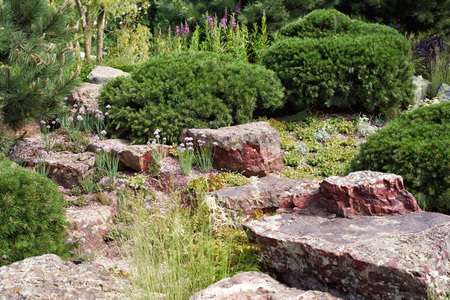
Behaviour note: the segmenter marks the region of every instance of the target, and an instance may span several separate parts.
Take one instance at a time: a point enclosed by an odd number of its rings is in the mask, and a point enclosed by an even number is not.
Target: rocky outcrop
[[[271,172],[281,170],[284,166],[280,146],[280,133],[267,122],[257,122],[252,123],[215,129],[190,129],[183,131],[180,141],[187,137],[193,137],[195,142],[200,139],[208,141],[215,144],[214,150],[213,164],[216,169],[225,169],[240,172],[247,176],[268,176]]]
[[[80,101],[82,105],[89,109],[98,109],[98,101],[97,99],[100,95],[100,91],[102,84],[87,83],[83,83],[83,84],[75,89],[72,94],[69,98],[67,102],[72,105]]]
[[[437,92],[436,97],[440,99],[441,102],[450,102],[450,86],[444,83],[441,83],[438,88]]]
[[[244,186],[227,188],[211,193],[223,207],[248,214],[257,209],[273,211],[279,208],[278,212],[294,212],[299,214],[328,215],[334,215],[342,217],[349,217],[357,215],[379,215],[414,212],[421,211],[412,194],[405,190],[401,176],[385,173],[370,171],[357,171],[344,177],[332,176],[325,179],[321,182],[314,179],[295,179],[278,178],[274,176],[267,176]]]
[[[269,276],[265,274],[257,272],[245,272],[236,275],[230,278],[223,279],[190,297],[189,300],[276,300],[296,300],[300,299],[309,300],[325,300],[342,299],[334,297],[330,294],[317,291],[306,291],[293,288],[289,288],[281,284]]]
[[[275,277],[285,283],[299,288],[326,291],[346,299],[425,299],[430,282],[435,284],[434,291],[449,291],[450,282],[443,280],[450,272],[450,216],[427,212],[420,212],[401,215],[371,216],[356,216],[352,218],[330,218],[314,215],[283,214],[264,218],[264,220],[247,222],[244,226],[250,241],[259,244],[264,257],[263,266]]]
[[[130,76],[130,73],[124,72],[118,69],[113,68],[104,66],[96,66],[91,72],[88,76],[88,78],[91,83],[98,84],[105,83],[109,81],[111,79],[121,76]]]
[[[68,151],[64,151],[62,152],[58,152],[46,155],[39,160],[32,158],[27,159],[27,166],[32,167],[42,162],[48,171],[48,177],[60,185],[66,188],[72,188],[79,185],[79,179],[82,175],[82,173],[88,172],[95,165],[95,155],[89,152],[85,152],[76,154]]]
[[[84,299],[88,300],[111,299],[135,299],[135,295],[129,295],[129,282],[128,278],[115,276],[108,271],[101,268],[100,266],[92,264],[81,264],[77,265],[71,262],[62,261],[59,257],[53,254],[48,254],[37,257],[32,257],[0,268],[0,300],[43,299],[52,299],[57,300],[61,299],[72,300]]]
[[[274,176],[267,176],[260,179],[256,178],[249,184],[242,186],[225,188],[211,193],[212,196],[216,198],[218,203],[222,206],[233,211],[242,212],[250,215],[254,210],[273,211],[278,208],[283,207],[291,207],[292,203],[286,204],[282,201],[279,200],[282,195],[300,185],[306,184],[317,181],[313,179],[295,179],[281,178]]]
[[[69,206],[66,210],[66,219],[74,226],[71,229],[72,233],[76,233],[77,238],[84,238],[89,244],[89,248],[98,248],[104,244],[104,236],[108,231],[113,218],[116,214],[114,209],[112,206],[100,205],[91,205],[87,207]]]
[[[421,211],[413,195],[404,189],[402,177],[394,174],[369,171],[360,171],[351,173],[347,176],[343,177],[333,176],[324,179],[320,186],[320,192],[326,200],[322,201],[323,208],[336,215],[346,217],[356,215],[380,215],[398,213],[404,213]]]

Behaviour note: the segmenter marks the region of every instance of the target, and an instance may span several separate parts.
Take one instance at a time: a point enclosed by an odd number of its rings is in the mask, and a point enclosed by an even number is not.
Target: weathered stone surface
[[[413,76],[413,83],[416,87],[416,88],[414,92],[415,96],[414,98],[415,102],[417,102],[425,99],[431,84],[431,82],[430,82],[422,77],[423,76]]]
[[[153,156],[149,146],[147,145],[129,145],[122,150],[119,154],[119,159],[122,164],[137,171],[147,171],[149,163],[154,162]],[[159,147],[164,147],[163,151],[165,152],[165,158],[169,153],[169,147],[162,145],[156,145]]]
[[[81,264],[77,265],[71,262],[62,261],[59,257],[53,254],[48,254],[37,257],[32,257],[0,268],[0,300],[44,299],[61,300],[59,299],[74,300],[83,299],[87,300],[108,299],[134,299],[134,297],[128,293],[129,287],[129,279],[125,277],[117,277],[96,265],[90,264]]]
[[[368,215],[379,215],[397,213],[404,213],[421,211],[413,195],[404,189],[402,177],[394,174],[369,171],[360,171],[351,173],[347,176],[343,177],[333,176],[324,179],[320,186],[320,191],[327,200],[322,201],[322,206],[331,213],[345,217],[361,214]]]
[[[324,198],[319,189],[320,188],[320,184],[317,180],[313,179],[303,179],[303,182],[301,182],[289,190],[283,193],[279,197],[279,202],[281,207],[286,208],[294,208],[295,212],[306,214],[322,214],[326,212],[321,205],[322,201],[324,201]]]
[[[217,143],[214,153],[213,163],[215,168],[220,169],[228,169],[233,171],[242,172],[247,176],[264,176],[268,175],[272,172],[281,170],[284,166],[280,146],[280,136],[278,131],[270,126],[269,122],[257,122],[252,123],[215,129],[190,129],[183,131],[180,141],[187,137],[193,137],[195,141],[199,139],[206,140],[212,143]],[[203,133],[206,137],[202,138]]]
[[[103,243],[103,239],[105,235],[109,230],[108,224],[110,224],[115,215],[115,211],[113,207],[104,205],[98,205],[94,206],[92,205],[87,207],[81,207],[71,206],[66,209],[66,216],[68,221],[74,225],[71,232],[77,232],[79,238],[85,238],[88,242],[87,248],[95,248],[100,247]]]
[[[264,220],[247,222],[244,226],[250,241],[259,244],[265,257],[263,265],[275,277],[285,283],[299,288],[326,291],[346,299],[424,299],[427,294],[427,277],[432,273],[441,278],[450,274],[450,216],[427,212],[421,212],[401,215],[371,216],[356,216],[352,219],[344,218],[326,218],[321,216],[288,214],[265,217]],[[439,290],[449,291],[450,283],[436,280]]]
[[[293,288],[289,288],[281,284],[269,276],[265,274],[257,272],[245,272],[236,275],[230,278],[223,279],[201,291],[193,295],[188,299],[193,300],[299,300],[297,299],[311,300],[328,299],[326,300],[338,299],[342,299],[334,297],[330,294],[317,291],[305,291]]]
[[[86,106],[86,108],[93,109],[98,109],[98,102],[97,97],[100,96],[100,91],[102,84],[87,83],[83,83],[80,87],[77,87],[68,100],[68,104],[74,104],[79,101],[81,101],[81,104]]]
[[[274,176],[268,176],[260,179],[255,178],[253,182],[244,186],[224,188],[220,190],[211,193],[211,195],[215,197],[220,205],[228,209],[249,214],[258,209],[272,211],[280,207],[290,207],[293,205],[287,206],[287,204],[281,205],[279,199],[284,193],[294,187],[305,183],[314,181],[314,179],[295,179],[281,178]],[[283,200],[281,203],[287,202],[290,200]]]
[[[87,152],[75,154],[68,151],[61,152],[58,152],[44,156],[41,160],[48,169],[48,177],[60,185],[64,186],[66,188],[72,188],[79,185],[79,178],[83,172],[87,172],[95,165],[95,156],[93,153]],[[29,158],[27,161],[27,167],[34,167],[38,161],[34,158]]]
[[[444,83],[441,83],[438,88],[436,97],[441,99],[441,102],[450,102],[450,86]]]
[[[119,169],[130,168],[136,171],[143,171],[147,170],[148,164],[153,161],[152,153],[149,145],[131,145],[129,141],[122,139],[109,139],[107,140],[101,140],[94,143],[88,145],[87,150],[94,152],[99,148],[106,149],[106,151],[115,151],[119,156]],[[163,148],[164,146],[165,156],[168,156],[169,152],[169,146],[161,145],[156,145]]]
[[[130,73],[124,72],[121,70],[109,67],[103,66],[96,66],[91,72],[88,76],[88,78],[90,82],[95,84],[99,84],[107,82],[111,79],[121,76],[130,76]]]

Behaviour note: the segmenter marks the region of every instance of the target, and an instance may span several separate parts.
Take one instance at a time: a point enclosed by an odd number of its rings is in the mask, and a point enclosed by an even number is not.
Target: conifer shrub
[[[450,103],[446,102],[438,104],[419,108],[413,111],[403,114],[368,138],[366,143],[361,145],[360,152],[350,163],[350,171],[369,170],[393,173],[403,176],[405,188],[413,193],[423,209],[438,211],[450,213]]]
[[[324,109],[328,107],[378,114],[388,117],[394,116],[399,110],[404,109],[413,101],[413,85],[411,79],[413,75],[413,65],[409,54],[410,48],[409,42],[393,29],[379,24],[368,24],[357,20],[353,20],[335,10],[317,10],[296,22],[286,25],[280,32],[281,38],[265,51],[262,56],[262,64],[276,72],[285,87],[289,107],[299,111],[307,109]]]
[[[110,104],[109,117],[112,129],[118,137],[123,137],[139,143],[146,143],[154,131],[159,128],[161,135],[174,142],[185,128],[214,128],[250,122],[254,116],[268,113],[283,105],[284,91],[280,81],[274,72],[260,66],[238,61],[229,56],[205,52],[183,52],[165,54],[154,57],[134,70],[130,77],[111,80],[101,93],[99,104],[105,106]]]
[[[17,166],[0,154],[0,266],[7,265],[23,259],[48,253],[53,253],[67,258],[69,247],[66,241],[66,222],[64,216],[65,201],[55,183],[34,171]]]

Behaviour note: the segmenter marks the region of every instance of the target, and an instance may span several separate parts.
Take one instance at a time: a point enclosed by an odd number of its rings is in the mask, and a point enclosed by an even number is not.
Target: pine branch
[[[21,23],[27,19],[30,14],[34,11],[39,4],[40,4],[41,0],[39,0],[32,9],[28,11],[28,13],[20,20],[16,22]],[[11,2],[12,4],[12,1]]]
[[[54,15],[52,19],[48,24],[42,31],[45,33],[51,26],[56,19],[60,15],[63,8],[64,6],[64,10],[66,5],[67,5],[67,1],[65,0],[64,0],[63,4],[60,6],[58,10]]]
[[[70,80],[67,81],[61,88],[54,92],[56,93],[52,94],[55,96],[62,90],[70,83],[77,78],[78,75],[80,74],[81,68],[82,67],[78,66],[76,71]]]

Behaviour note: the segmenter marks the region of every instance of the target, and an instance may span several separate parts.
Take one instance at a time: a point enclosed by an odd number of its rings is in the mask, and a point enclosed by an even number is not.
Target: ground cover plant
[[[280,38],[271,45],[262,55],[262,63],[268,68],[275,71],[280,78],[286,90],[289,111],[300,111],[308,109],[322,109],[330,108],[358,112],[368,112],[376,115],[381,113],[385,117],[392,117],[412,103],[413,86],[410,79],[413,75],[413,67],[410,54],[410,46],[406,39],[393,29],[382,25],[365,23],[348,17],[335,10],[316,10],[298,21],[287,25],[280,30]]]
[[[217,128],[251,121],[253,116],[269,112],[281,107],[283,103],[284,90],[274,72],[268,70],[263,67],[237,61],[230,56],[204,52],[183,52],[156,56],[133,71],[130,78],[121,77],[110,81],[102,91],[99,101],[100,106],[112,105],[109,118],[114,136],[128,138],[133,142],[146,143],[155,129],[161,129],[168,141],[174,142],[185,128]]]

